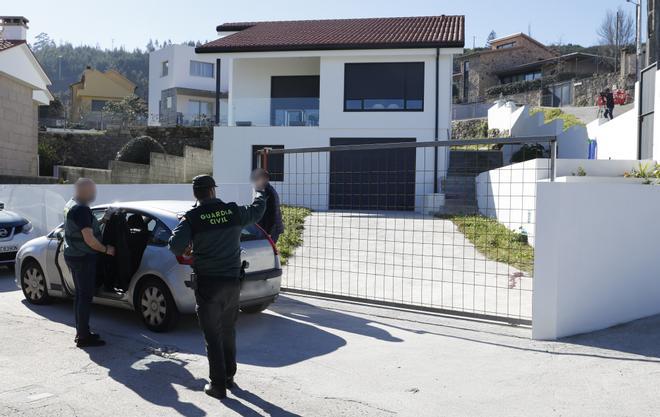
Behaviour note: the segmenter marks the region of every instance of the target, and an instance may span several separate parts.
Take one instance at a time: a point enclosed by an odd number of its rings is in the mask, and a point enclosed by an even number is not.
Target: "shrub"
[[[122,147],[115,157],[115,160],[119,161],[143,164],[150,164],[150,154],[152,152],[165,154],[166,152],[163,146],[151,137],[147,136],[143,136],[132,139]]]
[[[530,115],[538,113],[543,113],[544,117],[544,122],[549,123],[553,121],[558,119],[564,122],[563,126],[563,130],[566,130],[574,126],[584,126],[585,124],[579,119],[575,116],[571,114],[564,113],[561,109],[557,108],[534,108],[530,110]]]
[[[523,144],[521,148],[512,155],[511,159],[511,163],[523,162],[529,160],[539,158],[543,158],[548,156],[548,152],[543,145],[537,144]]]
[[[311,214],[310,210],[306,208],[282,205],[281,208],[284,227],[284,232],[280,237],[277,243],[278,252],[283,266],[287,263],[288,258],[292,256],[296,248],[302,244],[302,234],[304,227],[305,218]]]
[[[44,176],[53,176],[53,168],[58,162],[58,157],[56,149],[54,147],[47,143],[39,141],[38,145],[39,165],[39,175]]]

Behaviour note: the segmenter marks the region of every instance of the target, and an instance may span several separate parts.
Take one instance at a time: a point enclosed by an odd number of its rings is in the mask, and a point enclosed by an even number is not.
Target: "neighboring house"
[[[575,80],[586,78],[599,74],[605,74],[614,72],[614,59],[598,55],[578,52],[560,56],[544,45],[523,33],[519,33],[490,41],[490,49],[479,51],[461,56],[456,59],[455,72],[453,76],[454,84],[454,96],[458,103],[470,103],[481,102],[501,95],[520,100],[529,104],[555,107],[574,104],[576,93],[574,89]],[[528,82],[530,89],[522,88],[507,88],[506,85]],[[520,97],[511,97],[511,90],[522,93],[531,92]],[[529,83],[541,79],[542,86]]]
[[[159,50],[151,52],[149,58],[149,126],[173,126],[177,125],[194,126],[213,124],[216,112],[215,105],[216,77],[216,61],[214,57],[195,53],[195,48],[187,45],[169,45]],[[221,91],[227,92],[227,73],[221,75]],[[221,102],[221,112],[226,122],[226,99],[223,106]],[[222,98],[227,98],[225,93]]]
[[[26,43],[26,38],[28,19],[21,16],[0,16],[0,175],[37,176],[39,167],[38,152],[38,105],[48,105],[53,98],[48,89],[51,82]]]
[[[221,63],[220,71],[228,78],[228,115],[214,131],[214,174],[222,183],[246,183],[255,163],[257,150],[263,146],[293,148],[354,144],[448,140],[451,121],[451,85],[453,56],[461,53],[464,43],[464,16],[419,17],[232,23],[217,26],[221,38],[196,48],[197,53]],[[412,210],[422,205],[418,199],[434,193],[433,182],[421,167],[434,167],[433,152],[406,150],[382,150],[379,158],[372,158],[368,151],[354,151],[322,156],[310,161],[309,172],[319,186],[313,201],[303,201],[303,185],[313,180],[287,174],[286,157],[273,157],[269,168],[275,175],[274,181],[287,189],[282,198],[289,204],[305,204],[315,209],[338,208],[364,208],[360,193],[374,192],[375,184],[366,184],[363,177],[382,170],[387,160],[397,164],[399,176],[382,175],[378,191],[391,205],[369,207]],[[330,179],[337,175],[339,158],[353,166],[356,174],[345,179],[355,192],[340,201],[337,189],[329,187]],[[446,151],[440,148],[436,176],[445,171]],[[401,190],[401,183],[410,184],[412,190]]]
[[[501,80],[497,72],[513,67],[541,60],[552,58],[556,56],[548,47],[521,32],[492,40],[488,49],[466,54],[456,58],[456,66],[458,70],[453,77],[457,90],[458,102],[479,102],[484,100],[487,88],[500,84]],[[533,71],[521,74],[524,79],[532,79],[541,76]]]
[[[103,110],[106,104],[112,101],[119,101],[126,97],[134,94],[136,89],[136,84],[131,81],[113,68],[104,72],[88,67],[84,71],[79,82],[70,85],[71,96],[70,120],[75,123],[81,123],[90,127],[101,128],[105,128],[105,115]]]

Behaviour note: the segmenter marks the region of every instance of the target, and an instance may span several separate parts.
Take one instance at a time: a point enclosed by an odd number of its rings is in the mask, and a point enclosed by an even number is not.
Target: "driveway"
[[[73,347],[73,315],[71,302],[60,302],[45,306],[25,305],[10,276],[0,269],[0,416],[25,417],[278,416],[350,417],[525,416],[655,416],[660,406],[657,390],[660,360],[660,317],[556,343],[531,341],[529,329],[356,304],[285,295],[262,315],[241,315],[238,324],[239,371],[237,379],[240,388],[223,404],[201,393],[207,372],[201,335],[193,318],[186,317],[175,331],[163,335],[146,331],[132,312],[95,306],[91,323],[109,341],[106,347],[84,350]]]
[[[472,245],[451,221],[407,212],[372,213],[314,212],[306,219],[302,243],[284,269],[283,285],[292,288],[371,299],[515,318],[531,319],[532,279],[509,265],[489,260]]]

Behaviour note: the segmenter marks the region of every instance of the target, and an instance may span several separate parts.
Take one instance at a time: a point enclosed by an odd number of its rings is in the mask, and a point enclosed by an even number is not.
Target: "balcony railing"
[[[267,126],[310,127],[319,126],[319,98],[240,98],[232,100],[228,105],[232,107],[227,120],[221,120],[221,125],[238,126]]]

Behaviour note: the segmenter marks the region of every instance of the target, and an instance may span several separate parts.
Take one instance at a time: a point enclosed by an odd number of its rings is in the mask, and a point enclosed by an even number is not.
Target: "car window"
[[[265,234],[260,228],[255,225],[250,225],[242,229],[241,236],[241,241],[260,240],[265,238]]]
[[[167,244],[172,233],[171,230],[160,221],[153,219],[147,226],[153,224],[153,228],[150,232],[151,236],[150,243],[156,245],[163,246]]]
[[[64,224],[62,223],[52,230],[47,236],[47,238],[58,238],[62,239],[64,236]]]

